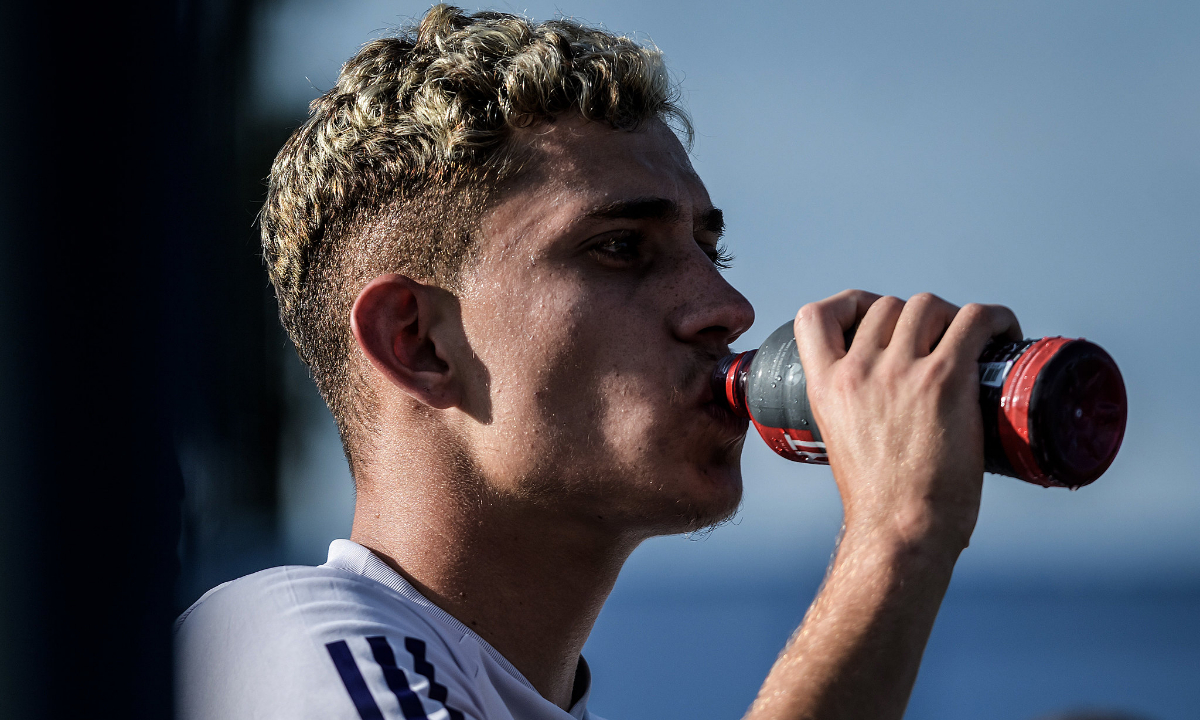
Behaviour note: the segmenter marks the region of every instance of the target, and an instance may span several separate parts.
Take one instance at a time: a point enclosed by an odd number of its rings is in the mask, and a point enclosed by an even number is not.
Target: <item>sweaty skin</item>
[[[372,549],[437,604],[470,626],[514,664],[542,695],[566,709],[580,651],[628,553],[647,537],[701,528],[734,513],[741,496],[740,454],[747,424],[718,408],[707,377],[732,341],[753,323],[753,308],[722,277],[715,262],[722,221],[675,135],[659,122],[629,133],[568,117],[519,132],[534,169],[484,213],[478,253],[454,294],[400,275],[376,277],[359,295],[350,319],[362,355],[356,363],[374,396],[376,439],[356,465],[358,493],[352,539]],[[901,717],[924,644],[957,556],[969,538],[978,508],[982,460],[974,358],[991,335],[1020,333],[1010,312],[985,305],[957,308],[929,295],[908,302],[850,291],[801,309],[796,325],[813,399],[846,509],[845,534],[826,586],[766,682],[750,717]],[[860,329],[849,356],[841,345],[842,331],[862,319]]]

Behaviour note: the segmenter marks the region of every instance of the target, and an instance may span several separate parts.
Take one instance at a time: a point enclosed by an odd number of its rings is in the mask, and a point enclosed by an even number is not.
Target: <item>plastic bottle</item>
[[[1095,481],[1110,465],[1121,446],[1127,417],[1127,402],[1122,376],[1114,361],[1101,347],[1082,339],[1050,337],[1013,343],[992,342],[979,359],[980,399],[984,427],[986,471],[1014,477],[1042,486],[1077,488]],[[828,464],[828,455],[809,403],[806,383],[791,322],[777,328],[758,350],[728,356],[721,361],[713,375],[714,391],[736,415],[749,418],[765,441],[779,455],[798,462]]]

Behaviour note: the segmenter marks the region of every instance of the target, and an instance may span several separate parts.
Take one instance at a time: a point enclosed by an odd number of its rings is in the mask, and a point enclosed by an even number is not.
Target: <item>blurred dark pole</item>
[[[175,614],[182,480],[180,447],[196,447],[224,457],[251,503],[273,508],[277,402],[267,359],[273,338],[263,309],[266,289],[250,237],[253,210],[237,206],[236,111],[245,46],[249,2],[0,3],[0,77],[4,78],[0,124],[0,559],[0,718],[162,718],[171,716],[171,624]]]

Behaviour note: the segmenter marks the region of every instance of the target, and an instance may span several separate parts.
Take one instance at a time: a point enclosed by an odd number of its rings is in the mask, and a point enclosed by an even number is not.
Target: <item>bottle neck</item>
[[[751,350],[746,352],[730,355],[720,360],[712,375],[712,389],[714,398],[724,402],[727,408],[740,417],[749,419],[750,415],[746,401],[746,388],[750,365],[757,351]]]

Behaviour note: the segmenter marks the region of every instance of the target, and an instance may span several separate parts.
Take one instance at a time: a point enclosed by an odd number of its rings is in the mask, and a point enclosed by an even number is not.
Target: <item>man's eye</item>
[[[628,264],[638,259],[643,238],[640,233],[627,231],[604,236],[591,247],[590,251],[604,261]]]
[[[717,245],[704,248],[706,253],[717,268],[721,270],[730,269],[735,258],[724,243],[718,243]]]

